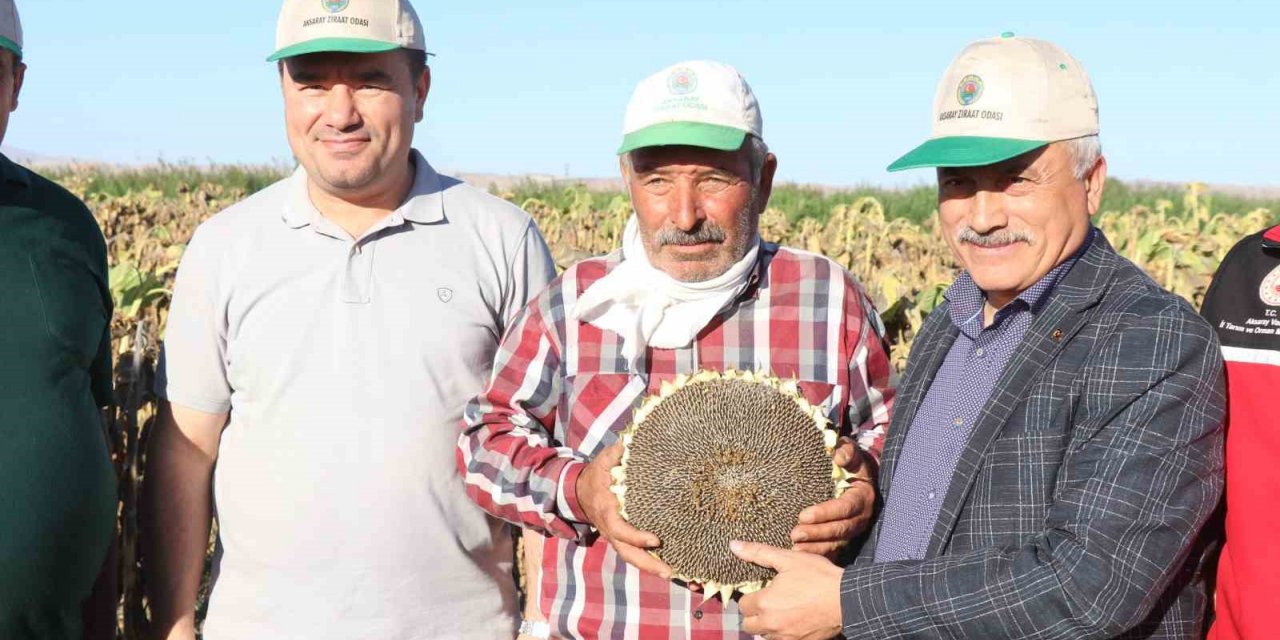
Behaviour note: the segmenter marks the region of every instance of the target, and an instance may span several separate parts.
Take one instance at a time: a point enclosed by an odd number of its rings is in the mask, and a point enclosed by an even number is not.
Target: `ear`
[[[767,207],[771,195],[774,178],[776,174],[778,163],[776,156],[772,153],[768,153],[761,169],[759,188],[759,196],[760,198],[758,214],[763,212]]]
[[[415,109],[415,122],[421,122],[424,116],[425,104],[431,85],[431,71],[429,66],[425,66],[422,75],[415,82],[415,96],[416,100]]]
[[[1098,213],[1107,175],[1107,164],[1105,156],[1100,156],[1097,162],[1085,177],[1085,184],[1088,212],[1091,217]]]
[[[21,62],[17,62],[16,64],[12,99],[11,106],[11,112],[17,109],[19,101],[19,97],[25,78],[25,73],[27,66]]]

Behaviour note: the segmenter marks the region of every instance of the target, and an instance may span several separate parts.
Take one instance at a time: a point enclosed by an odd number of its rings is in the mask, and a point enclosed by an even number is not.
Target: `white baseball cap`
[[[887,167],[889,171],[926,167],[961,167],[993,164],[1055,142],[1099,133],[1097,98],[1086,71],[1078,61],[1054,43],[1005,33],[999,37],[981,40],[968,45],[949,66],[938,85],[934,100],[931,138]]]
[[[321,52],[375,53],[400,49],[425,50],[425,37],[421,23],[409,0],[285,0],[278,21],[275,51],[267,60],[274,61],[293,56]]]
[[[690,145],[728,151],[740,149],[748,134],[762,138],[762,119],[756,97],[742,75],[731,66],[719,62],[696,60],[677,63],[641,81],[635,90],[626,111],[620,155],[641,147],[673,145]]]
[[[14,0],[0,0],[0,48],[6,49],[14,53],[20,60],[23,56],[22,48],[23,44],[22,27]]]

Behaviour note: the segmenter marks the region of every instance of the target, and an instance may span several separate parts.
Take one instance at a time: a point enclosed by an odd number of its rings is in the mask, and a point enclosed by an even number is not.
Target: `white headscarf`
[[[573,318],[619,334],[623,340],[622,354],[633,369],[638,355],[648,346],[667,349],[687,347],[709,322],[745,289],[756,264],[760,241],[756,239],[744,257],[718,277],[702,282],[681,282],[651,264],[640,237],[637,218],[633,215],[628,222],[623,236],[623,261],[609,273],[594,283],[581,295],[572,311]]]

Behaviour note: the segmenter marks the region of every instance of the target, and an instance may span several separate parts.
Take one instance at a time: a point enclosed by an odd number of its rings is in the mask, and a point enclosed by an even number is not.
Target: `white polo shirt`
[[[555,275],[549,251],[529,216],[513,205],[433,171],[415,150],[416,181],[405,203],[357,241],[319,213],[310,202],[303,170],[205,221],[195,233],[180,266],[166,330],[158,390],[173,403],[209,413],[230,411],[214,475],[214,503],[220,526],[215,575],[204,635],[208,640],[512,638],[517,618],[510,532],[467,500],[454,458],[464,405],[485,386],[498,342],[510,318]]]

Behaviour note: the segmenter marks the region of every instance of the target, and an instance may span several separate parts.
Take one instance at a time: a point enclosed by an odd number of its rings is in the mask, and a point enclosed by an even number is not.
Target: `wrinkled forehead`
[[[682,145],[668,145],[638,148],[630,152],[630,161],[633,171],[637,173],[645,173],[663,170],[716,171],[746,176],[750,169],[750,160],[745,147],[732,151],[724,151],[702,147]]]

